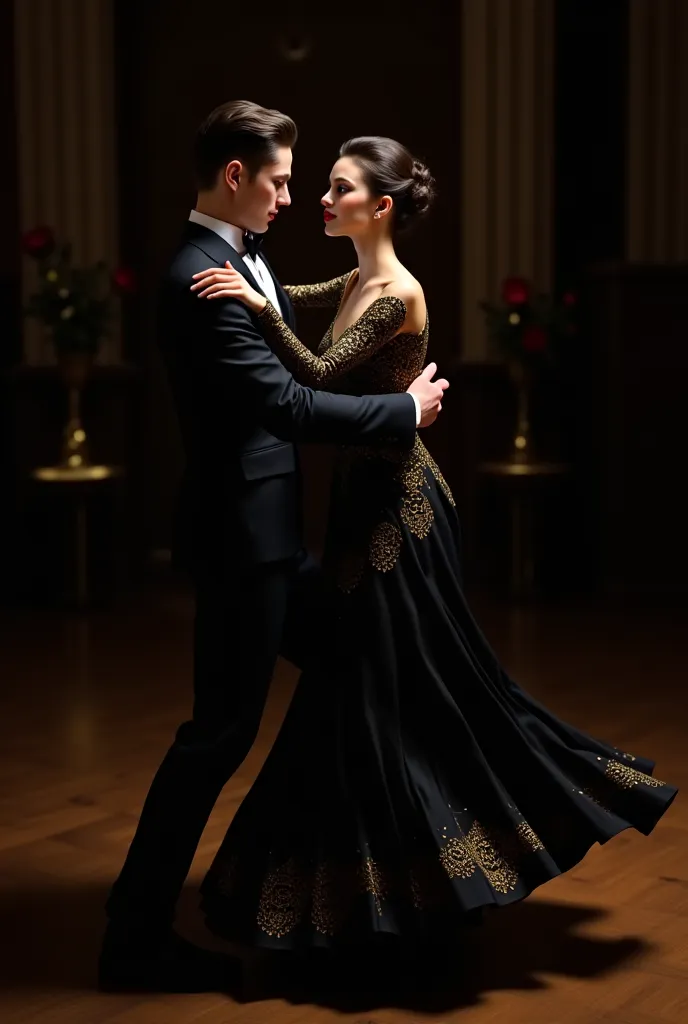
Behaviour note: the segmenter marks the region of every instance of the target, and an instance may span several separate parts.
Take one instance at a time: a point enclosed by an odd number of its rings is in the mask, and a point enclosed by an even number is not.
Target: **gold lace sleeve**
[[[349,273],[325,282],[307,285],[285,285],[284,289],[295,307],[308,308],[337,307],[351,274]]]
[[[372,354],[392,339],[402,327],[407,315],[406,305],[399,297],[383,296],[374,301],[356,322],[344,331],[342,335],[320,356],[313,354],[293,333],[269,301],[258,316],[266,335],[266,339],[285,366],[290,370],[299,382],[315,388],[326,388],[331,381],[369,359]]]

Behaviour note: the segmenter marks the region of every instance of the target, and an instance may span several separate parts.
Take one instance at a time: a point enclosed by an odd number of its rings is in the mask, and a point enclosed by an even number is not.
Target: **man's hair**
[[[262,107],[250,101],[231,101],[218,106],[205,120],[198,129],[194,150],[194,166],[197,189],[208,190],[215,186],[220,171],[233,160],[240,160],[248,169],[250,178],[254,178],[263,165],[276,161],[278,147],[294,147],[297,137],[297,129],[293,120],[279,111]]]

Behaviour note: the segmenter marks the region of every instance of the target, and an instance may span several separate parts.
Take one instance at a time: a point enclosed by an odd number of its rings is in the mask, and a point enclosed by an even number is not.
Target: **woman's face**
[[[332,236],[360,237],[375,228],[383,215],[376,217],[379,212],[380,198],[372,196],[365,183],[361,169],[351,157],[342,157],[335,163],[330,176],[330,188],[320,201],[324,208],[325,234]]]

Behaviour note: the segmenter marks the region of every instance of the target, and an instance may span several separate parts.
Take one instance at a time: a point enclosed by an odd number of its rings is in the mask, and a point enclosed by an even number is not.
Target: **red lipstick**
[[[329,210],[325,210],[323,215],[324,217],[325,222],[328,222],[333,220],[336,219],[336,215],[332,214]]]

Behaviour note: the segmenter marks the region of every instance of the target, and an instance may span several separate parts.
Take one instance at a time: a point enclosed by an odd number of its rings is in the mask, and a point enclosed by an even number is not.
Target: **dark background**
[[[376,30],[356,32],[356,58],[352,66],[349,17],[339,6],[324,5],[309,15],[305,5],[289,6],[287,32],[283,27],[287,15],[277,18],[273,29],[263,4],[241,9],[242,38],[261,40],[260,61],[250,47],[236,44],[236,8],[217,4],[212,13],[213,30],[185,0],[118,8],[118,42],[128,58],[120,66],[120,151],[123,170],[121,196],[125,258],[141,267],[144,296],[140,315],[144,334],[151,337],[154,284],[177,244],[181,226],[194,202],[188,154],[195,128],[221,97],[243,97],[287,111],[296,121],[300,134],[294,161],[291,210],[271,229],[267,252],[278,277],[285,283],[325,279],[353,268],[355,257],[349,242],[324,239],[319,199],[326,190],[329,171],[343,140],[357,134],[384,134],[399,138],[429,162],[438,181],[440,197],[433,222],[422,226],[402,255],[424,283],[433,320],[431,356],[446,365],[457,349],[456,298],[458,277],[457,250],[460,158],[453,129],[459,118],[454,49],[446,45],[446,38],[459,38],[457,9],[438,0],[430,0],[413,30],[413,68],[399,57],[408,47],[408,21],[404,18],[385,18],[383,46]],[[169,514],[179,462],[178,447],[171,442],[175,427],[161,370],[153,360],[151,372],[150,465],[146,506],[150,545],[164,548],[168,542]],[[305,451],[310,478],[327,464],[324,452]],[[304,43],[310,48],[304,65],[285,56],[285,42],[295,47]],[[311,316],[303,326],[305,333],[324,332],[326,320]],[[317,521],[323,512],[322,488],[311,488]],[[430,95],[423,83],[433,82]]]
[[[476,587],[500,588],[508,572],[508,526],[505,500],[485,487],[476,470],[481,459],[505,454],[513,422],[513,397],[501,366],[460,362],[460,75],[459,6],[435,0],[386,15],[328,5],[244,6],[238,36],[235,5],[215,4],[208,12],[183,0],[150,0],[140,4],[115,2],[121,258],[137,271],[141,290],[127,312],[124,337],[126,366],[98,372],[90,386],[85,410],[99,458],[125,462],[129,477],[114,535],[103,525],[102,545],[115,551],[125,589],[145,577],[153,553],[169,548],[172,503],[181,466],[178,435],[162,371],[154,351],[154,288],[194,199],[189,172],[189,145],[199,120],[221,100],[241,96],[284,109],[294,117],[302,133],[295,153],[292,208],[271,230],[267,254],[284,283],[325,279],[353,266],[349,245],[322,236],[319,201],[340,142],[356,133],[395,135],[428,161],[439,183],[439,198],[434,215],[401,249],[401,255],[425,287],[432,322],[430,355],[453,382],[445,413],[426,438],[457,496],[465,534],[466,580]],[[560,380],[547,382],[536,399],[535,417],[551,431],[553,447],[574,466],[570,482],[546,509],[539,532],[543,583],[550,594],[611,593],[670,598],[685,597],[688,561],[681,480],[687,435],[679,410],[685,399],[686,269],[625,265],[628,0],[558,0],[556,7],[553,278],[558,288],[573,287],[581,292],[579,348]],[[0,167],[0,302],[2,309],[2,378],[0,547],[4,601],[43,600],[58,569],[50,554],[65,541],[62,524],[34,506],[24,483],[29,467],[48,457],[62,416],[61,393],[53,372],[21,369],[16,153],[13,103],[0,107],[0,130],[8,145]],[[324,448],[305,451],[309,540],[319,546],[327,507],[329,454]],[[4,94],[13,99],[12,5],[0,3],[0,72]],[[316,339],[326,326],[316,313],[301,323],[305,340]],[[290,60],[290,48],[309,47],[306,61]]]

